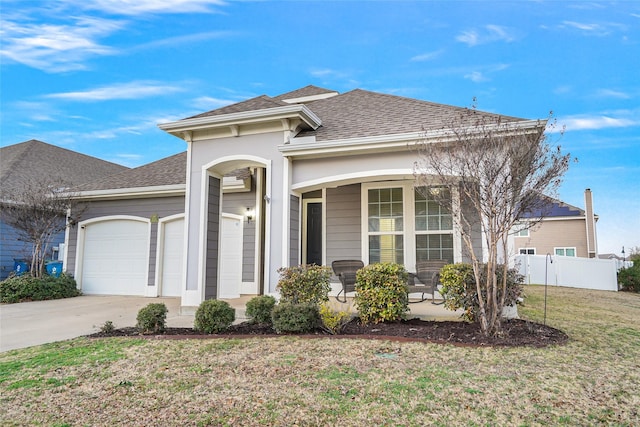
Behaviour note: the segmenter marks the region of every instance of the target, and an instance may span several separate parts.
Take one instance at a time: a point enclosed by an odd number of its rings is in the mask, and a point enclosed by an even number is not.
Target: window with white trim
[[[451,209],[439,205],[435,199],[443,196],[449,200],[453,199],[450,189],[442,187],[432,187],[428,191],[415,189],[411,181],[370,184],[363,184],[363,259],[365,263],[390,262],[405,264],[408,270],[413,271],[416,261],[423,260],[444,259],[451,263],[461,261],[454,255],[458,252]]]
[[[404,263],[404,227],[403,188],[376,188],[368,190],[368,227],[369,263],[384,262]]]
[[[521,222],[519,222],[514,225],[512,233],[515,237],[528,237],[530,236],[528,224]]]
[[[454,256],[453,237],[453,220],[450,208],[443,206],[436,201],[436,197],[440,200],[448,200],[451,205],[451,193],[449,189],[442,187],[414,189],[415,212],[416,261],[443,259],[453,263]]]
[[[536,253],[536,249],[534,248],[519,248],[519,254],[524,255],[535,255]]]
[[[576,257],[576,248],[574,247],[562,247],[558,248],[554,248],[555,255],[560,256],[565,256]]]

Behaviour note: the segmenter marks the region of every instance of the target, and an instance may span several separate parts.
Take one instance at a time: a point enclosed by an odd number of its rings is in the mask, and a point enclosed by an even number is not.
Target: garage
[[[136,295],[144,296],[147,285],[149,258],[150,225],[147,219],[125,218],[115,218],[113,219],[93,220],[89,223],[81,224],[81,228],[84,235],[82,249],[80,256],[81,276],[81,289],[84,294]]]

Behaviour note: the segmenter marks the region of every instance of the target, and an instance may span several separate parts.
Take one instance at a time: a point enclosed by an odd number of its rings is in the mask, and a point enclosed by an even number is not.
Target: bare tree
[[[559,146],[552,148],[545,130],[549,120],[533,121],[524,121],[480,112],[473,108],[461,110],[460,115],[454,118],[447,129],[442,129],[434,139],[425,134],[425,139],[418,144],[418,158],[414,166],[417,187],[423,189],[432,186],[446,186],[458,192],[460,199],[465,204],[451,203],[451,199],[435,199],[441,206],[451,210],[454,222],[460,231],[464,247],[472,262],[479,301],[478,320],[485,335],[496,335],[502,330],[500,320],[504,302],[508,264],[508,236],[520,218],[527,216],[531,219],[527,224],[531,226],[542,218],[547,200],[543,195],[551,196],[556,194],[570,161],[569,154],[563,154]],[[474,251],[473,230],[481,229],[487,251],[484,260]],[[497,268],[503,268],[502,280],[498,283]],[[443,193],[431,192],[432,197]]]
[[[58,234],[66,229],[70,220],[66,215],[73,207],[76,214],[80,216],[82,209],[75,209],[76,204],[73,199],[73,195],[68,189],[64,182],[60,180],[26,182],[18,191],[2,191],[2,216],[4,221],[16,230],[20,240],[31,244],[31,252],[30,271],[32,276],[40,277],[44,274],[45,264],[45,257],[49,250],[53,238]]]

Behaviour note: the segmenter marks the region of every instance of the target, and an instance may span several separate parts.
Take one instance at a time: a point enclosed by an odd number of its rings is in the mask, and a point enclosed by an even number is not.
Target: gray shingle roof
[[[463,116],[464,108],[364,90],[357,89],[327,98],[305,103],[322,120],[322,126],[315,130],[304,131],[297,136],[315,136],[317,141],[321,141],[398,134],[448,128],[452,124],[452,120]],[[213,116],[272,108],[287,105],[283,100],[336,92],[310,85],[272,98],[264,95],[194,116],[189,118]],[[479,111],[475,114],[487,117],[501,117],[504,122],[520,121],[524,119]],[[465,118],[472,119],[471,115]]]
[[[123,166],[36,140],[30,140],[24,142],[0,148],[0,184],[3,193],[20,191],[30,182],[40,183],[44,182],[61,183],[67,184],[72,186],[82,184],[129,169]]]
[[[325,99],[312,102],[306,105],[322,119],[322,126],[316,130],[304,131],[298,136],[306,136],[315,135],[318,141],[397,134],[447,128],[455,117],[459,117],[465,109],[463,108],[392,95],[373,92],[360,89],[356,89],[349,92]],[[501,116],[505,121],[518,121],[523,119]],[[482,112],[477,113],[482,115],[498,117],[499,115]]]
[[[132,188],[148,187],[172,185],[186,184],[186,165],[187,161],[186,152],[182,152],[142,166],[128,170],[122,172],[78,187],[76,191],[89,191]]]

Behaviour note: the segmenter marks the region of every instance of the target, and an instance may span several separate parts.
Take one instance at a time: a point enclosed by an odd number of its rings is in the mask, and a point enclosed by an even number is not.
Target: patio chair
[[[332,262],[332,268],[335,274],[339,279],[342,285],[342,290],[335,296],[338,301],[343,303],[347,302],[347,292],[355,292],[356,272],[360,269],[364,267],[364,263],[359,260],[337,260]],[[344,295],[342,300],[339,298],[340,294]]]
[[[438,303],[435,302],[435,293],[438,289],[439,279],[439,275],[441,268],[450,263],[445,260],[425,260],[416,262],[416,272],[415,276],[419,279],[421,285],[415,284],[415,282],[408,285],[409,293],[421,293],[421,300],[412,302],[424,302],[427,298],[424,294],[431,294],[431,298],[432,304],[438,305],[444,302]]]

